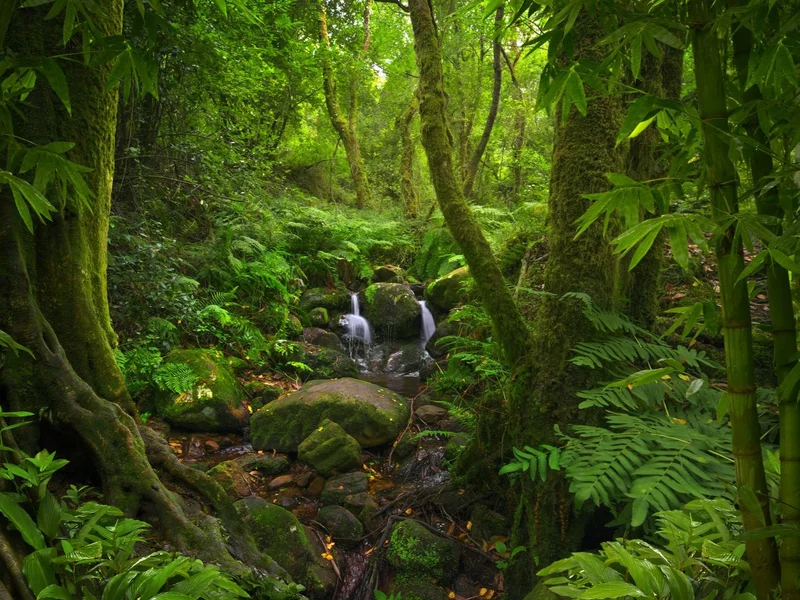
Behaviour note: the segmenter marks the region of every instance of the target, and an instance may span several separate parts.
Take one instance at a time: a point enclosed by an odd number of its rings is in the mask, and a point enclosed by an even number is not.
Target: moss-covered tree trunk
[[[415,89],[408,104],[398,119],[396,124],[400,133],[401,143],[400,176],[401,189],[406,215],[413,219],[418,216],[420,208],[419,196],[414,181],[414,164],[415,154],[412,136],[412,124],[419,108],[417,89]]]
[[[350,100],[348,113],[346,117],[340,108],[331,54],[330,40],[328,33],[325,0],[318,0],[319,16],[319,31],[321,47],[324,94],[328,113],[332,124],[342,141],[356,193],[356,208],[363,208],[370,203],[371,193],[364,162],[357,133],[357,103],[358,81],[356,73],[352,74],[350,89]],[[369,2],[367,2],[364,19],[365,27],[365,49],[369,48]]]
[[[87,448],[101,479],[106,500],[132,515],[139,515],[157,524],[176,549],[213,560],[236,570],[242,567],[232,556],[274,571],[269,560],[261,557],[219,485],[205,475],[184,467],[147,427],[140,431],[129,399],[111,350],[114,342],[106,297],[106,242],[114,164],[114,139],[117,93],[108,89],[111,64],[88,67],[76,60],[65,69],[72,107],[71,117],[46,85],[38,85],[25,104],[25,114],[14,118],[15,134],[27,142],[75,141],[68,157],[92,169],[86,179],[92,193],[91,209],[83,208],[72,194],[58,204],[52,223],[36,224],[33,235],[25,227],[5,186],[0,191],[0,327],[33,353],[6,354],[0,370],[0,405],[11,410],[30,410],[60,433],[59,446]],[[31,60],[65,53],[60,46],[63,25],[56,19],[44,21],[47,10],[37,8],[14,11],[6,41],[8,50]],[[206,525],[195,525],[173,492],[165,487],[148,459],[158,462],[171,476],[206,497],[232,535],[227,545],[208,516],[197,515]],[[122,0],[105,2],[103,10],[94,15],[94,24],[104,36],[120,35],[122,22]],[[34,439],[40,432],[28,427],[13,431],[28,446],[53,447],[54,439]]]
[[[715,252],[718,264],[727,373],[727,393],[730,400],[730,416],[732,431],[732,448],[735,460],[737,487],[758,497],[766,525],[770,524],[769,495],[762,456],[760,428],[756,400],[751,319],[747,283],[739,278],[745,266],[741,237],[737,236],[734,224],[724,230],[717,232]],[[737,192],[737,173],[729,154],[730,142],[724,66],[721,57],[711,0],[692,0],[689,4],[689,17],[692,22],[692,44],[699,114],[702,135],[705,183],[710,197],[712,216],[720,225],[739,211]],[[746,542],[747,555],[758,599],[770,598],[781,580],[777,548],[773,538],[751,540]],[[763,527],[762,519],[742,501],[740,509],[745,530]]]
[[[414,35],[414,45],[417,65],[420,73],[419,94],[422,142],[425,149],[438,202],[448,227],[464,255],[481,297],[494,326],[497,339],[510,365],[521,364],[529,355],[530,339],[527,327],[500,270],[485,236],[466,202],[460,180],[456,176],[453,155],[452,139],[447,124],[447,100],[444,88],[441,52],[437,37],[431,5],[427,0],[410,0],[409,5]]]
[[[493,71],[493,86],[490,106],[482,134],[474,150],[471,155],[464,171],[464,185],[463,190],[464,196],[468,198],[472,193],[475,180],[482,159],[491,136],[499,109],[502,84],[502,50],[500,37],[504,14],[504,4],[501,4],[495,11],[494,27],[492,45],[493,53],[492,67]]]
[[[648,252],[630,273],[624,276],[623,295],[628,298],[628,315],[634,322],[647,329],[652,329],[659,313],[661,290],[661,275],[663,267],[666,234],[662,232],[656,239]],[[640,77],[636,87],[644,93],[672,100],[679,100],[682,80],[683,51],[658,43],[662,55],[659,59],[646,51],[642,58]],[[639,182],[658,180],[666,174],[665,164],[662,160],[662,150],[660,137],[657,127],[653,124],[631,141],[626,161],[626,174]]]

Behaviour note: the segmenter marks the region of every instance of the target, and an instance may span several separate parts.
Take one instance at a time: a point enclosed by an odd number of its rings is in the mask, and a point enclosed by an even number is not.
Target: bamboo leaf
[[[9,493],[0,493],[0,511],[8,520],[20,533],[24,541],[37,550],[45,549],[45,542],[41,532],[31,518],[15,499],[14,495]]]

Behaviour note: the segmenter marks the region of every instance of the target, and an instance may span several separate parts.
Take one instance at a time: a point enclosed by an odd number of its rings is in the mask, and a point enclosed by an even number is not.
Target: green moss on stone
[[[460,557],[460,547],[455,541],[433,533],[417,521],[409,519],[398,522],[394,525],[391,536],[388,553],[388,559],[390,564],[401,573],[413,573],[424,574],[434,578],[443,583],[451,582],[457,576]]]
[[[311,466],[321,474],[326,476],[335,471],[346,471],[358,468],[360,464],[360,455],[361,449],[357,441],[349,435],[336,423],[326,419],[298,446],[298,458],[302,461]]]

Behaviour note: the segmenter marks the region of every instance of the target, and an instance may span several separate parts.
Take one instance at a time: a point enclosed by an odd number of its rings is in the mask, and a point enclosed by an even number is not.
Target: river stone
[[[330,311],[340,312],[349,310],[350,306],[350,292],[342,285],[340,284],[333,288],[310,288],[304,291],[300,299],[300,307],[306,311],[309,312],[318,307],[322,307]]]
[[[250,399],[250,404],[253,409],[257,409],[282,395],[283,391],[281,387],[258,380],[253,380],[244,384],[244,389]]]
[[[406,344],[389,356],[386,363],[385,371],[392,374],[407,374],[419,372],[428,359],[426,352],[419,342],[414,342],[409,344]]]
[[[398,283],[377,283],[369,286],[362,294],[365,301],[364,314],[379,339],[387,340],[419,338],[421,329],[421,313],[419,305],[412,291],[408,286]]]
[[[327,327],[329,320],[329,314],[327,309],[322,306],[318,306],[310,311],[309,318],[313,326],[318,327]]]
[[[327,348],[341,352],[344,350],[343,346],[339,337],[334,333],[317,327],[303,329],[303,341],[309,344]]]
[[[343,506],[357,517],[365,526],[378,510],[379,506],[367,491],[347,495],[342,502]]]
[[[285,455],[277,454],[273,455],[269,454],[246,454],[233,460],[247,472],[256,470],[265,475],[276,475],[285,471],[290,467],[288,459]]]
[[[361,449],[357,441],[349,435],[336,423],[326,419],[298,446],[298,458],[325,476],[335,471],[341,472],[355,469],[360,466],[360,455]]]
[[[306,586],[306,594],[312,598],[322,598],[324,584],[317,572],[317,565],[315,561],[315,551],[303,526],[293,514],[287,510],[258,497],[252,497],[238,501],[234,505],[252,534],[260,550],[267,554],[289,573],[293,580]]]
[[[469,272],[468,267],[462,267],[434,281],[427,286],[425,297],[429,302],[444,312],[448,312],[466,300],[468,294],[464,289],[464,284],[471,279]]]
[[[340,542],[346,545],[355,545],[364,535],[364,528],[360,521],[349,511],[341,506],[331,505],[320,509],[317,519],[325,528],[334,541]]]
[[[307,365],[312,371],[304,376],[310,379],[329,379],[347,377],[356,377],[358,374],[358,367],[354,360],[342,352],[324,347],[317,346],[310,344],[302,344],[303,348],[302,357],[300,361]]]
[[[245,471],[237,461],[234,460],[230,461],[225,461],[220,463],[206,473],[219,483],[230,498],[235,499],[251,495],[250,478],[249,473]]]
[[[324,505],[328,505],[335,504],[339,505],[343,504],[346,497],[357,493],[367,492],[368,488],[368,479],[366,474],[362,472],[353,472],[330,478],[326,482],[321,495],[321,500]]]
[[[404,398],[374,384],[350,378],[334,380],[319,380],[307,382],[300,390],[284,396],[259,409],[251,418],[251,440],[254,448],[284,452],[295,452],[302,441],[327,418],[337,423],[363,447],[368,448],[390,443],[399,435],[408,420],[409,412]]]
[[[388,551],[388,558],[390,565],[400,572],[428,575],[441,583],[446,584],[452,581],[457,576],[460,557],[460,546],[453,540],[434,533],[418,522],[410,519],[406,519],[395,524],[392,530]]]
[[[375,282],[390,282],[399,280],[401,282],[405,279],[406,275],[405,271],[401,268],[393,265],[385,265],[375,269],[372,280]]]
[[[161,391],[156,394],[154,412],[172,426],[192,431],[215,432],[241,432],[247,423],[247,414],[242,404],[245,397],[244,391],[222,353],[215,350],[199,349],[181,350],[172,351],[165,359],[165,364],[184,365],[189,367],[197,378],[196,383],[186,392],[179,394],[169,391]]]
[[[437,324],[434,334],[429,339],[426,344],[425,349],[432,358],[437,359],[444,357],[449,352],[449,348],[437,342],[444,337],[458,334],[458,327],[454,324],[444,319]]]

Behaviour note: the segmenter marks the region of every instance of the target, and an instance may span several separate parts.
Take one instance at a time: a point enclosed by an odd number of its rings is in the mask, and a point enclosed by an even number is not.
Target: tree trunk
[[[327,28],[327,21],[325,5],[325,0],[318,0],[319,11],[320,39],[322,46],[322,64],[324,91],[327,110],[333,126],[342,140],[356,193],[356,208],[365,208],[370,202],[371,194],[356,128],[357,120],[357,81],[356,74],[352,74],[350,94],[350,111],[346,118],[341,112],[334,77],[333,66],[330,55],[331,48]],[[369,2],[365,14],[365,41],[368,49],[369,39]]]
[[[463,192],[465,197],[469,198],[472,193],[475,180],[480,163],[489,141],[499,109],[502,80],[502,49],[500,39],[504,13],[504,4],[501,3],[495,12],[493,47],[493,86],[490,107],[481,137],[471,156],[465,172]]]
[[[767,525],[769,525],[769,500],[760,441],[760,431],[756,400],[750,308],[746,281],[737,281],[745,265],[741,238],[735,237],[735,225],[725,231],[719,233],[716,248],[722,304],[730,412],[737,484],[740,489],[747,488],[758,496]],[[711,200],[712,217],[720,223],[738,212],[736,170],[729,156],[730,141],[723,68],[709,0],[691,0],[689,14],[693,29],[692,42],[699,114],[704,146],[705,177]],[[746,541],[747,555],[758,597],[766,600],[778,585],[780,576],[777,550],[774,539]],[[740,502],[744,527],[748,530],[763,526],[759,518]]]
[[[754,104],[762,100],[759,88],[755,85],[747,89],[748,61],[754,46],[753,34],[744,24],[735,22],[733,36],[734,63],[741,88],[743,104],[751,104],[750,112],[743,124],[749,137],[759,144],[759,148],[752,148],[749,160],[758,214],[780,218],[785,217],[779,201],[779,189],[776,185],[764,191],[767,179],[773,171],[773,160],[770,154],[762,149],[771,146],[768,137],[760,127]],[[780,510],[782,524],[795,527],[800,525],[800,412],[796,389],[779,398],[780,459],[781,463]],[[776,375],[780,386],[792,365],[785,360],[797,353],[797,336],[789,275],[786,269],[774,261],[767,263],[767,282]],[[800,539],[786,536],[780,544],[781,592],[783,600],[797,600],[800,596]],[[781,235],[780,226],[772,228],[774,234]]]
[[[448,227],[463,253],[487,311],[493,323],[497,339],[509,365],[517,365],[526,359],[530,345],[529,332],[482,231],[467,204],[454,168],[452,143],[447,129],[446,100],[443,79],[441,51],[437,38],[432,10],[428,0],[410,0],[409,5],[414,35],[414,45],[417,65],[420,73],[419,94],[422,141],[426,154],[438,202]]]
[[[245,568],[231,556],[276,573],[281,570],[257,551],[251,536],[236,519],[235,511],[218,484],[204,474],[193,471],[159,449],[155,435],[145,428],[147,443],[137,427],[136,418],[122,409],[131,405],[112,353],[113,336],[106,297],[106,241],[114,163],[114,139],[117,92],[107,90],[111,64],[88,67],[76,60],[65,69],[74,114],[69,116],[51,91],[40,83],[26,101],[24,118],[15,119],[15,135],[34,142],[76,141],[68,156],[93,170],[86,179],[93,194],[89,211],[71,196],[58,205],[52,224],[36,224],[33,235],[23,225],[7,187],[0,188],[0,327],[35,355],[7,353],[0,369],[0,404],[13,410],[30,410],[53,425],[72,446],[83,444],[91,453],[107,500],[132,516],[140,514],[158,526],[179,551],[200,556],[241,573]],[[46,9],[18,9],[12,16],[8,48],[29,58],[64,54],[60,46],[62,27],[57,19],[45,21]],[[206,523],[201,527],[191,522],[176,495],[165,487],[148,461],[146,451],[153,451],[175,481],[188,484],[216,509],[232,540],[226,544],[210,517],[196,515]],[[122,0],[115,0],[94,16],[94,25],[106,36],[121,34]],[[45,447],[54,441],[33,439],[39,433],[28,427],[14,430],[31,446],[39,442]]]
[[[419,108],[418,95],[416,88],[409,103],[397,121],[397,127],[400,131],[401,141],[401,158],[400,165],[401,187],[406,215],[413,219],[417,218],[420,208],[419,196],[414,181],[414,162],[415,154],[411,131],[412,122]]]
[[[646,329],[652,329],[660,311],[661,282],[666,234],[662,231],[645,256],[630,273],[624,275],[623,293],[629,300],[627,313],[631,320]],[[645,93],[672,100],[679,100],[682,81],[683,52],[656,42],[662,53],[660,60],[647,51],[642,58],[640,80],[637,88]],[[660,136],[657,127],[653,124],[631,141],[626,162],[626,174],[637,181],[654,180],[664,176],[666,169],[659,152]]]

